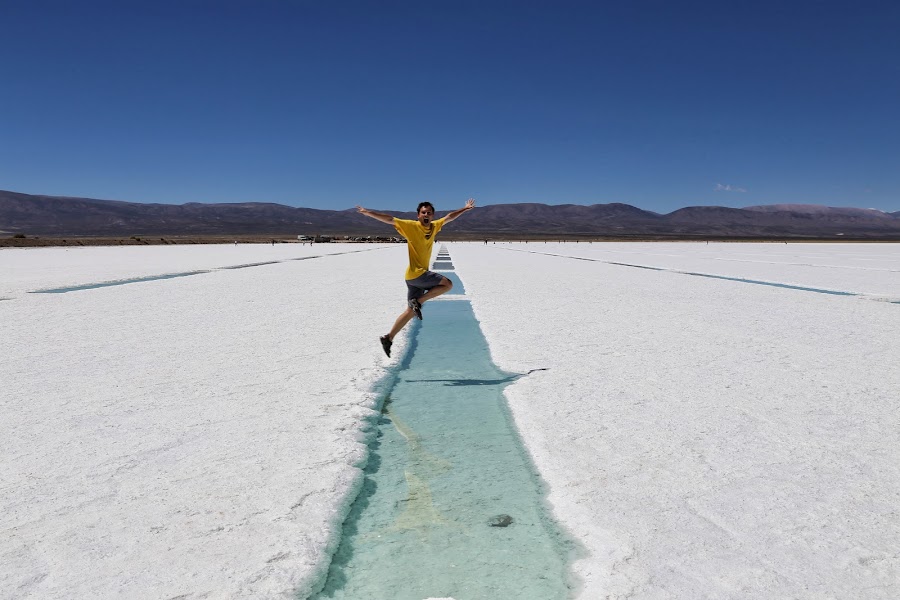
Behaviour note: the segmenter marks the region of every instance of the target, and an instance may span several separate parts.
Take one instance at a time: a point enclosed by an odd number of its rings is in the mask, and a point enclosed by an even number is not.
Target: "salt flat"
[[[336,245],[305,247],[298,246],[141,248],[122,259],[119,248],[56,252],[0,252],[11,300],[0,302],[0,333],[7,349],[0,357],[0,412],[0,598],[278,597],[308,590],[325,570],[367,451],[360,440],[360,424],[376,401],[371,387],[383,374],[387,362],[376,340],[405,304],[404,246]],[[352,250],[361,252],[63,294],[23,294],[26,289],[201,268]],[[50,273],[72,255],[73,273]]]
[[[900,305],[884,302],[900,296],[898,246],[789,244],[447,244],[498,366],[518,374],[544,367],[506,388],[517,427],[548,489],[550,509],[586,550],[573,565],[582,598],[900,598],[900,420],[898,416]],[[366,457],[361,432],[380,391],[371,387],[397,366],[406,340],[397,341],[393,360],[385,359],[377,342],[404,304],[405,246],[318,245],[0,250],[0,334],[8,350],[0,356],[0,565],[0,598],[209,597],[303,597],[320,582]],[[203,269],[212,273],[61,294],[28,294],[36,289]],[[858,296],[836,296],[691,276],[682,270],[852,292]],[[271,261],[278,263],[233,270],[224,267]],[[668,269],[655,271],[618,265],[614,262]]]
[[[583,582],[582,598],[900,598],[900,405],[900,305],[544,255],[535,252],[597,258],[691,270],[715,264],[718,273],[881,294],[898,291],[898,245],[832,245],[566,244],[477,245],[455,244],[449,247],[499,367],[517,372],[546,367],[506,388],[516,422],[548,489],[555,514],[591,553],[573,565]],[[754,259],[752,266],[731,260],[739,251]],[[795,252],[803,252],[806,271],[796,264]],[[843,278],[853,272],[852,286]]]

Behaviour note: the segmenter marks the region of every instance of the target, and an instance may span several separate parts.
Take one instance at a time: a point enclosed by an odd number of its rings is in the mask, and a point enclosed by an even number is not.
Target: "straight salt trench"
[[[577,545],[554,523],[545,506],[543,487],[519,439],[503,396],[503,387],[524,375],[501,372],[491,361],[488,347],[468,300],[446,297],[465,293],[445,249],[441,248],[433,268],[454,281],[452,291],[424,306],[424,326],[414,319],[410,346],[394,384],[384,400],[377,430],[370,444],[364,484],[343,525],[340,545],[334,556],[323,589],[311,599],[372,600],[422,600],[432,598],[463,600],[551,600],[569,598],[572,586],[567,567]]]

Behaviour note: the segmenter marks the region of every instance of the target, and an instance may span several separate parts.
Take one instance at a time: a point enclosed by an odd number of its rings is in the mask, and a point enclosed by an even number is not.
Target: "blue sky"
[[[164,203],[257,201],[343,210],[358,203],[373,208],[405,210],[426,198],[442,209],[456,208],[472,195],[482,204],[526,202],[594,204],[620,201],[660,213],[691,205],[743,206],[782,203],[809,203],[900,211],[900,2],[715,1],[538,2],[221,0],[93,1],[0,0],[3,41],[0,51],[0,190]]]

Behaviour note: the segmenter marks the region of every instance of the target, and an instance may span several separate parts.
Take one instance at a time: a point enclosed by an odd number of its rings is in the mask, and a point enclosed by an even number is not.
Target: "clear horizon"
[[[775,204],[812,204],[900,212],[900,83],[895,58],[900,55],[900,5],[886,2],[791,4],[767,1],[739,7],[704,1],[676,5],[653,0],[637,4],[461,2],[451,4],[277,1],[66,2],[37,0],[0,5],[8,50],[0,56],[0,74],[7,91],[0,103],[0,188],[21,193],[169,204],[263,202],[339,211],[359,204],[376,209],[406,211],[423,199],[449,210],[475,196],[480,205],[534,202],[549,204],[626,204],[662,214],[688,206],[742,207]]]

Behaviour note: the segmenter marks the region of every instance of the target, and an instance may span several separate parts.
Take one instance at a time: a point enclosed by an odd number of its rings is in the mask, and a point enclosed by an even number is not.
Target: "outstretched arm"
[[[357,205],[356,207],[359,213],[383,222],[389,224],[393,224],[394,217],[391,215],[385,213],[381,213],[367,209]]]
[[[471,198],[467,200],[465,207],[453,211],[447,214],[444,218],[445,223],[448,223],[454,220],[465,212],[474,208],[475,206],[475,200]]]

